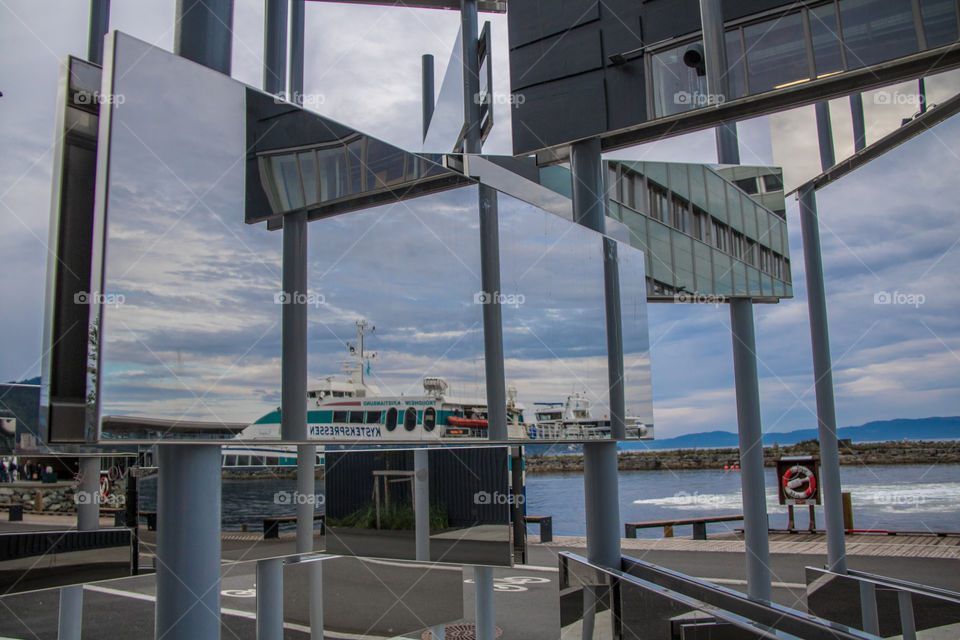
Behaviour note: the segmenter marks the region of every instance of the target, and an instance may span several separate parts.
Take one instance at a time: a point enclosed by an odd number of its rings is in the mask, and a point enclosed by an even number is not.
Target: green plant
[[[380,530],[415,530],[415,516],[412,505],[408,503],[391,504],[389,508],[381,507],[380,516]],[[355,511],[341,518],[327,518],[327,526],[362,529],[377,529],[376,506],[371,502],[361,507]],[[447,513],[444,507],[440,505],[431,505],[429,514],[430,530],[434,531],[446,529],[449,525]]]

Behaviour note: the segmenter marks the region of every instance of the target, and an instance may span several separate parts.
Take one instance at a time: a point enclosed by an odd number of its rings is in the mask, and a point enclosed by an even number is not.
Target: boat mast
[[[370,334],[375,333],[375,326],[371,326],[364,320],[362,319],[355,322],[357,330],[357,344],[346,343],[351,353],[356,357],[359,364],[361,385],[365,386],[365,366],[369,360],[374,359],[378,353],[372,352],[366,355],[364,347],[364,337],[367,327],[370,326]]]

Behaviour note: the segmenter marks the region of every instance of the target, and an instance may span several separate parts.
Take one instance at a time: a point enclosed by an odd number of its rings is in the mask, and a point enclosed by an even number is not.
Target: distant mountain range
[[[882,421],[874,421],[858,426],[842,427],[838,429],[838,438],[849,439],[853,442],[878,442],[898,440],[939,440],[960,439],[960,416],[952,417],[934,417],[915,419],[897,419]],[[643,442],[621,443],[621,449],[670,449],[693,448],[729,448],[738,446],[738,437],[735,432],[717,430]],[[807,440],[818,439],[817,429],[809,428],[785,432],[771,432],[763,434],[764,445],[790,445]]]

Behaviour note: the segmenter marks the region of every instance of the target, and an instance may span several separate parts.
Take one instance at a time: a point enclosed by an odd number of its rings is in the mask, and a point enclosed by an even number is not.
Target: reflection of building
[[[704,165],[610,161],[606,165],[608,215],[630,227],[631,244],[645,252],[648,294],[650,301],[665,300],[696,300],[695,296],[747,296],[772,299],[792,296],[788,240],[783,202],[782,180],[778,169],[741,167],[728,175],[742,185],[759,193],[752,197],[720,173]]]

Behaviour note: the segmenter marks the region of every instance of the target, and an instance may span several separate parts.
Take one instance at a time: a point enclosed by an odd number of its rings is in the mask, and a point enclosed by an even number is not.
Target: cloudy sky
[[[953,119],[819,194],[824,261],[827,275],[839,424],[852,425],[875,419],[958,414],[960,342],[950,275],[960,267],[960,224],[957,220],[960,121]],[[310,289],[326,299],[310,316],[310,375],[314,379],[337,371],[343,341],[352,339],[354,319],[364,315],[378,326],[370,347],[381,352],[373,368],[384,391],[413,392],[421,375],[430,372],[456,380],[460,394],[475,395],[482,382],[479,307],[470,303],[479,279],[475,221],[466,208],[472,194],[464,190],[433,197],[415,209],[397,205],[310,226]],[[124,278],[141,272],[153,275],[152,303],[134,306],[115,315],[117,386],[128,385],[124,412],[151,400],[138,380],[157,381],[157,371],[193,375],[210,395],[169,387],[170,396],[181,395],[181,411],[241,396],[240,416],[278,405],[279,316],[271,296],[279,284],[279,234],[222,223],[239,204],[203,198],[202,206],[220,230],[208,232],[235,252],[220,252],[196,229],[180,229],[164,237],[172,256],[212,271],[185,285],[182,274],[192,265],[166,263],[160,250],[126,258],[136,268],[115,273],[122,291]],[[39,374],[44,270],[46,264],[55,102],[60,61],[68,54],[86,56],[86,2],[0,0],[0,39],[7,53],[0,62],[0,248],[8,272],[1,284],[4,304],[0,380],[21,379]],[[508,384],[517,384],[524,400],[552,400],[576,389],[595,394],[604,381],[601,294],[586,283],[600,270],[587,236],[564,235],[555,221],[501,198],[504,291],[527,295],[527,306],[504,310]],[[314,110],[412,151],[420,148],[420,55],[436,55],[438,87],[459,25],[457,13],[308,3],[305,91]],[[650,305],[649,328],[654,414],[659,438],[715,428],[736,429],[728,308]],[[797,205],[788,200],[795,299],[756,308],[764,428],[774,432],[816,425]],[[741,126],[744,161],[768,164],[774,159],[802,168],[810,135],[801,114],[777,124],[773,147],[766,118]],[[173,42],[173,0],[114,0],[110,26],[169,50]],[[262,1],[236,0],[233,77],[255,86],[261,85]],[[710,133],[619,152],[616,157],[715,162]],[[129,251],[167,216],[194,206],[182,191],[143,186],[155,200],[137,199],[153,213],[127,229]],[[506,21],[494,15],[495,92],[508,94]],[[509,107],[501,104],[486,152],[510,153]],[[643,337],[628,337],[638,402],[646,383]],[[205,350],[203,335],[218,335],[219,359],[195,367],[190,355]],[[181,185],[205,183],[202,165],[166,177]],[[874,304],[879,292],[906,294],[923,304]],[[214,326],[210,315],[167,304],[172,299],[192,301],[190,309],[221,309]],[[137,336],[152,347],[153,367],[137,366],[137,357],[146,351]],[[143,149],[127,170],[159,161]],[[419,234],[417,243],[396,241],[402,232]],[[389,276],[383,284],[370,275],[385,266]],[[200,254],[220,258],[216,266],[197,259]],[[440,296],[447,281],[456,301]],[[219,282],[221,274],[234,277],[232,288]],[[170,329],[191,328],[190,336]]]

